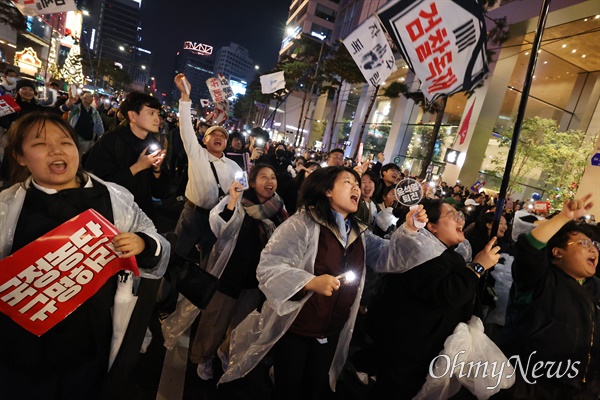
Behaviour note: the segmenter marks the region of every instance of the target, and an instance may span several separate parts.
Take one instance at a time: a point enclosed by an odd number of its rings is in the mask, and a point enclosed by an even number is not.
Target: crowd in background
[[[427,388],[428,368],[458,324],[477,316],[482,320],[487,335],[509,356],[539,353],[534,359],[551,363],[575,360],[581,364],[577,373],[557,380],[546,374],[535,386],[521,373],[513,387],[497,394],[509,398],[597,399],[600,392],[600,285],[597,276],[599,229],[584,218],[592,203],[588,196],[567,203],[553,214],[533,212],[523,201],[508,199],[492,235],[498,197],[457,184],[452,186],[440,179],[428,183],[386,159],[382,152],[360,164],[345,156],[339,147],[327,153],[271,140],[267,131],[257,126],[249,131],[228,130],[191,116],[191,103],[180,75],[174,80],[181,92],[179,115],[166,113],[158,100],[143,93],[130,92],[120,103],[106,96],[44,89],[46,100],[35,98],[42,89],[6,70],[0,88],[14,97],[21,110],[0,118],[2,158],[0,205],[10,208],[18,201],[24,204],[9,240],[2,241],[2,258],[88,207],[98,208],[117,225],[121,224],[113,193],[123,191],[127,205],[141,214],[143,228],[129,223],[125,245],[143,267],[156,272],[136,279],[137,302],[117,364],[107,376],[104,360],[109,336],[79,343],[85,354],[93,347],[94,364],[81,369],[94,378],[92,390],[79,382],[80,394],[122,387],[143,344],[150,318],[158,307],[168,349],[197,318],[201,318],[189,353],[201,380],[215,379],[213,362],[218,356],[224,372],[222,384],[241,378],[263,361],[273,365],[274,395],[277,399],[318,398],[334,388],[343,368],[351,368],[360,382],[373,387],[373,398],[411,398]],[[218,289],[203,311],[177,293],[176,271],[191,260],[219,279]],[[170,242],[156,234],[156,205],[173,195],[184,207]],[[67,345],[59,334],[34,339],[3,315],[0,337],[38,348]],[[406,177],[419,182],[423,196],[417,209],[398,202],[396,187]],[[94,327],[83,315],[96,307],[87,303],[60,328],[91,335]],[[2,382],[26,380],[33,371],[1,361]],[[51,376],[44,387],[60,399],[78,374],[66,379]],[[105,316],[116,289],[116,280],[102,289],[100,310]],[[50,212],[58,214],[34,230],[30,222]],[[60,367],[69,370],[87,358],[73,354],[69,365],[60,362]],[[42,161],[34,157],[38,141],[49,148]],[[54,366],[50,356],[39,356],[41,365]],[[102,332],[110,331],[110,321],[103,320]],[[70,177],[58,183],[57,175]]]

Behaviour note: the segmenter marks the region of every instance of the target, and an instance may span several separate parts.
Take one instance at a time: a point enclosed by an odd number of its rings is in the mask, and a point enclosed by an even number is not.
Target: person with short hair
[[[344,164],[344,152],[342,149],[336,148],[329,152],[327,159],[327,165],[330,166],[343,166]]]
[[[391,186],[395,187],[400,180],[400,167],[394,163],[389,163],[382,166],[380,172],[381,177],[373,195],[374,200],[378,203],[383,203],[383,193],[384,189]]]
[[[100,114],[92,104],[94,100],[92,93],[83,91],[79,97],[80,101],[69,109],[68,121],[72,125],[79,136],[79,150],[82,155],[88,151],[91,147],[104,133],[104,125]]]
[[[155,222],[156,218],[152,197],[163,198],[167,196],[169,180],[168,174],[164,173],[162,167],[166,151],[160,147],[153,134],[159,132],[159,112],[162,106],[156,98],[140,92],[131,92],[121,104],[120,111],[128,122],[103,135],[90,149],[84,163],[86,169],[104,179],[120,184],[132,192],[137,203],[148,216]]]
[[[8,94],[9,95],[14,96],[17,90],[16,88],[18,77],[18,73],[14,70],[10,68],[6,68],[0,80],[0,96]]]
[[[504,393],[506,399],[598,399],[600,395],[600,279],[594,275],[597,270],[600,248],[598,232],[591,226],[574,222],[587,214],[593,205],[590,194],[581,198],[565,201],[559,214],[535,226],[531,232],[519,236],[515,246],[515,259],[512,266],[513,279],[505,327],[500,340],[500,347],[508,357],[518,355],[524,370],[515,367],[517,374],[516,383]]]

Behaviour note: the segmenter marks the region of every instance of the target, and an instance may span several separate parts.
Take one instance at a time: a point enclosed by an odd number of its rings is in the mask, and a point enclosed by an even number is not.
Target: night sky
[[[141,47],[152,51],[153,60],[150,72],[156,79],[159,92],[168,92],[173,78],[172,74],[176,53],[182,49],[184,41],[190,41],[214,46],[214,53],[220,47],[234,42],[248,49],[250,56],[260,68],[260,73],[267,73],[276,64],[291,0],[262,0],[258,1],[238,0],[205,1],[187,0],[142,0],[141,14],[142,30],[142,38]]]

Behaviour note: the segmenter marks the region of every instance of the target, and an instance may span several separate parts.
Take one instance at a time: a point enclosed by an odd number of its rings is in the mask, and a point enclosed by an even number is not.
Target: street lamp
[[[254,68],[256,69],[254,70],[259,70],[260,67],[257,65],[256,64]]]
[[[121,51],[125,51],[125,50],[124,46],[119,46],[119,50]]]
[[[144,66],[143,64],[141,67],[142,70],[145,70],[146,68],[145,64]]]

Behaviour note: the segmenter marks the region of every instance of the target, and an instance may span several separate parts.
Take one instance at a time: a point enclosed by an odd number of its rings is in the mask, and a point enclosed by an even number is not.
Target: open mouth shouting
[[[353,203],[357,205],[359,200],[359,195],[355,194],[353,196],[352,194],[350,198]]]
[[[49,168],[52,173],[57,174],[61,174],[65,173],[67,169],[67,165],[66,161],[62,160],[58,160],[49,164]]]

